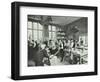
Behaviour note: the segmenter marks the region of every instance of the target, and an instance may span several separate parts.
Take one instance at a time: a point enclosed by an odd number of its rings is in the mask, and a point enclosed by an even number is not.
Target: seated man
[[[79,50],[75,48],[75,50],[74,48],[71,52],[73,56],[72,61],[73,64],[78,64],[79,63],[80,65],[80,54],[81,54]]]
[[[59,51],[55,45],[53,45],[53,46],[50,50],[50,55],[51,53],[50,57],[50,61],[51,65],[57,65],[59,62],[59,60],[57,56],[59,52]]]
[[[64,47],[64,55],[63,62],[66,64],[71,64],[71,52],[69,47]]]
[[[37,52],[36,57],[36,66],[44,66],[43,58],[45,58],[43,57],[49,58],[49,57],[46,50],[45,51],[46,44],[43,43],[40,45],[41,49]]]

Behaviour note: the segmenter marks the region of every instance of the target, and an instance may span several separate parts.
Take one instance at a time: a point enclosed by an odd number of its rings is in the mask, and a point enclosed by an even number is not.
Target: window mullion
[[[32,40],[34,40],[34,38],[33,35],[34,37],[33,32],[33,21],[32,23]]]
[[[39,26],[37,21],[37,40],[39,40]]]

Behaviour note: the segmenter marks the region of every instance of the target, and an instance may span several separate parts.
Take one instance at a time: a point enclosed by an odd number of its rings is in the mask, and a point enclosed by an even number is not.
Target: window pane
[[[38,34],[37,31],[38,30],[33,30],[33,34],[34,40],[38,40],[38,35],[36,34]]]
[[[49,31],[53,30],[51,29],[51,25],[47,26],[49,27]]]
[[[37,24],[36,22],[33,22],[33,29],[38,29]]]
[[[52,31],[56,31],[56,26],[52,26]]]
[[[34,30],[32,30],[32,38],[34,41]]]
[[[39,28],[37,29],[43,30],[43,26],[39,23],[38,24]]]
[[[55,39],[56,39],[56,32],[52,32],[52,38]]]
[[[50,31],[49,34],[49,39],[52,39],[52,35]]]
[[[28,35],[27,33],[28,40],[30,40],[31,42],[32,38],[32,30],[28,30]]]
[[[43,38],[42,31],[39,31],[39,40],[42,40]]]
[[[31,28],[32,30],[32,22],[28,21],[28,28]]]

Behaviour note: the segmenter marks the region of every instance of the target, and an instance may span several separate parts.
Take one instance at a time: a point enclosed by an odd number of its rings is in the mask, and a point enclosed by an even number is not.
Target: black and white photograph
[[[43,15],[27,15],[27,33],[28,51],[28,55],[27,53],[28,59],[28,67],[41,66],[49,66],[66,65],[73,65],[88,64],[88,17],[84,17],[68,16],[61,16]]]
[[[51,4],[40,3],[22,2],[13,2],[12,5],[12,65],[12,79],[18,80],[23,79],[33,79],[48,78],[65,77],[82,76],[93,75],[97,75],[97,24],[97,7],[89,6],[71,5]]]

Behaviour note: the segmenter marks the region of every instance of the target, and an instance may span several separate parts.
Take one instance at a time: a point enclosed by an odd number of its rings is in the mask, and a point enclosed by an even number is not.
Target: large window
[[[28,21],[28,39],[37,40],[42,40],[43,36],[43,26],[38,22],[34,22]]]
[[[49,25],[48,28],[49,26],[49,39],[53,39],[52,40],[56,39],[56,26]]]
[[[43,26],[38,22],[34,22],[28,21],[28,40],[31,39],[31,40],[35,40],[36,42],[36,40],[40,41],[41,40],[42,42],[43,38]],[[55,40],[57,38],[56,35],[56,26],[50,25],[48,26],[49,34],[49,39]]]

